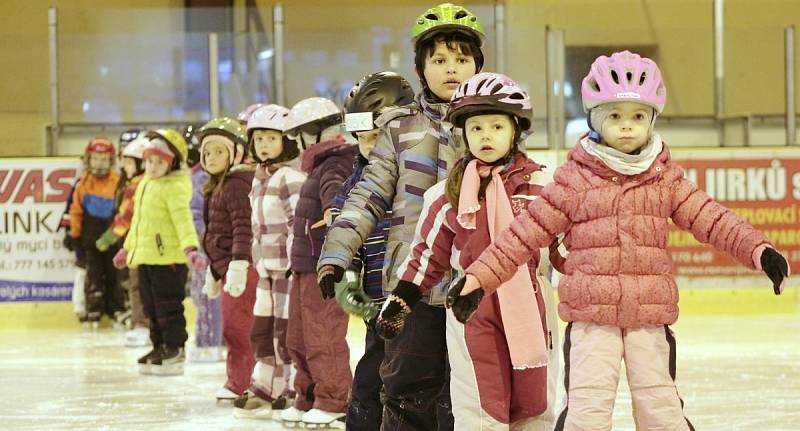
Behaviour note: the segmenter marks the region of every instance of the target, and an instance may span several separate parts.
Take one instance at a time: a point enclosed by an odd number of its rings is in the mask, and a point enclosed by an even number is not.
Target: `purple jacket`
[[[203,241],[203,247],[210,260],[212,273],[215,279],[219,279],[225,275],[230,261],[235,260],[244,260],[251,261],[251,245],[252,241],[251,216],[251,208],[249,194],[254,174],[253,170],[247,171],[248,167],[239,164],[225,179],[221,189],[215,190],[206,201],[204,208],[204,218],[206,225],[206,230]],[[245,170],[235,170],[241,167]]]
[[[296,209],[293,226],[294,236],[291,252],[292,271],[311,273],[315,272],[327,229],[325,225],[311,230],[312,225],[322,220],[324,210],[332,206],[337,192],[344,182],[353,173],[353,160],[358,152],[358,146],[346,144],[342,137],[336,139],[316,144],[302,154],[301,170],[309,175],[300,192],[300,198]]]

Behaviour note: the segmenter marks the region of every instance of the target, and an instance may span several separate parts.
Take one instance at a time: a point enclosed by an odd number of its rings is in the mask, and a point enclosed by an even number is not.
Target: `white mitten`
[[[215,280],[211,272],[211,267],[209,266],[206,270],[204,283],[202,291],[206,296],[212,299],[217,298],[220,294],[220,280]]]
[[[235,298],[241,296],[245,290],[247,281],[247,273],[249,262],[245,260],[234,260],[229,263],[228,270],[225,279],[225,283],[223,287],[223,290]]]

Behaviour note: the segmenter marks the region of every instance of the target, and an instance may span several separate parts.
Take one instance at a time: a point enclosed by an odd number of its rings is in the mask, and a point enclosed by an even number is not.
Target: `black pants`
[[[140,294],[144,311],[150,322],[150,338],[154,347],[164,345],[171,347],[183,347],[188,337],[182,302],[185,298],[185,286],[187,278],[187,268],[185,264],[175,264],[171,265],[140,265],[138,269]]]
[[[353,382],[351,394],[351,400],[348,406],[346,422],[348,431],[375,431],[380,429],[383,409],[380,398],[381,389],[383,385],[379,372],[380,366],[384,358],[384,340],[378,336],[374,326],[377,318],[366,322],[367,329],[365,339],[365,349],[364,354],[357,364],[353,378]]]
[[[125,310],[125,296],[117,277],[117,271],[113,264],[113,257],[118,248],[113,247],[105,252],[101,252],[93,247],[87,247],[85,251],[86,257],[86,267],[87,271],[84,289],[86,301],[87,321],[99,321],[104,313],[113,319],[115,314]]]
[[[384,406],[381,431],[405,431],[409,430],[442,431],[453,430],[453,420],[449,389],[449,369],[445,333],[445,309],[418,302],[406,322],[403,331],[394,339],[385,343],[385,357],[380,369],[380,375],[384,385],[381,400]]]

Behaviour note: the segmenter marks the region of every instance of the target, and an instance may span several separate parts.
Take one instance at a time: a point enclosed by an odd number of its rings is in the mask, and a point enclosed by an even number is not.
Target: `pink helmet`
[[[613,53],[610,57],[602,56],[598,57],[592,65],[589,73],[583,80],[581,89],[584,109],[587,113],[593,108],[601,104],[613,102],[630,101],[648,105],[655,109],[658,115],[662,112],[666,101],[666,88],[663,82],[660,70],[653,60],[639,56],[640,55],[626,51]]]
[[[237,115],[237,120],[243,123],[247,123],[254,112],[265,105],[261,103],[256,103],[248,106]]]
[[[475,75],[461,84],[454,93],[451,100],[447,116],[448,121],[458,127],[463,127],[467,117],[480,112],[500,112],[515,116],[521,133],[530,130],[533,114],[530,98],[522,88],[507,76],[495,73],[483,72]]]
[[[247,132],[249,136],[253,130],[260,129],[265,129],[276,130],[282,132],[286,131],[287,122],[290,110],[288,108],[274,104],[262,105],[251,114],[247,123]]]

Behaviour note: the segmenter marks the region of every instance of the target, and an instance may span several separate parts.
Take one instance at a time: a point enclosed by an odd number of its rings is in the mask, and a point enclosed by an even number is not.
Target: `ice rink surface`
[[[283,430],[282,424],[270,421],[237,420],[232,417],[231,407],[217,406],[213,394],[224,382],[224,363],[201,364],[187,363],[185,375],[176,377],[142,376],[136,372],[135,360],[148,349],[122,348],[122,333],[107,329],[95,333],[78,330],[0,330],[0,430]],[[697,430],[800,431],[800,314],[745,316],[682,316],[674,327],[678,344],[678,389],[686,404],[685,412]],[[623,373],[614,414],[614,430],[633,430],[630,399]],[[363,350],[363,324],[352,319],[349,335],[353,365]]]

